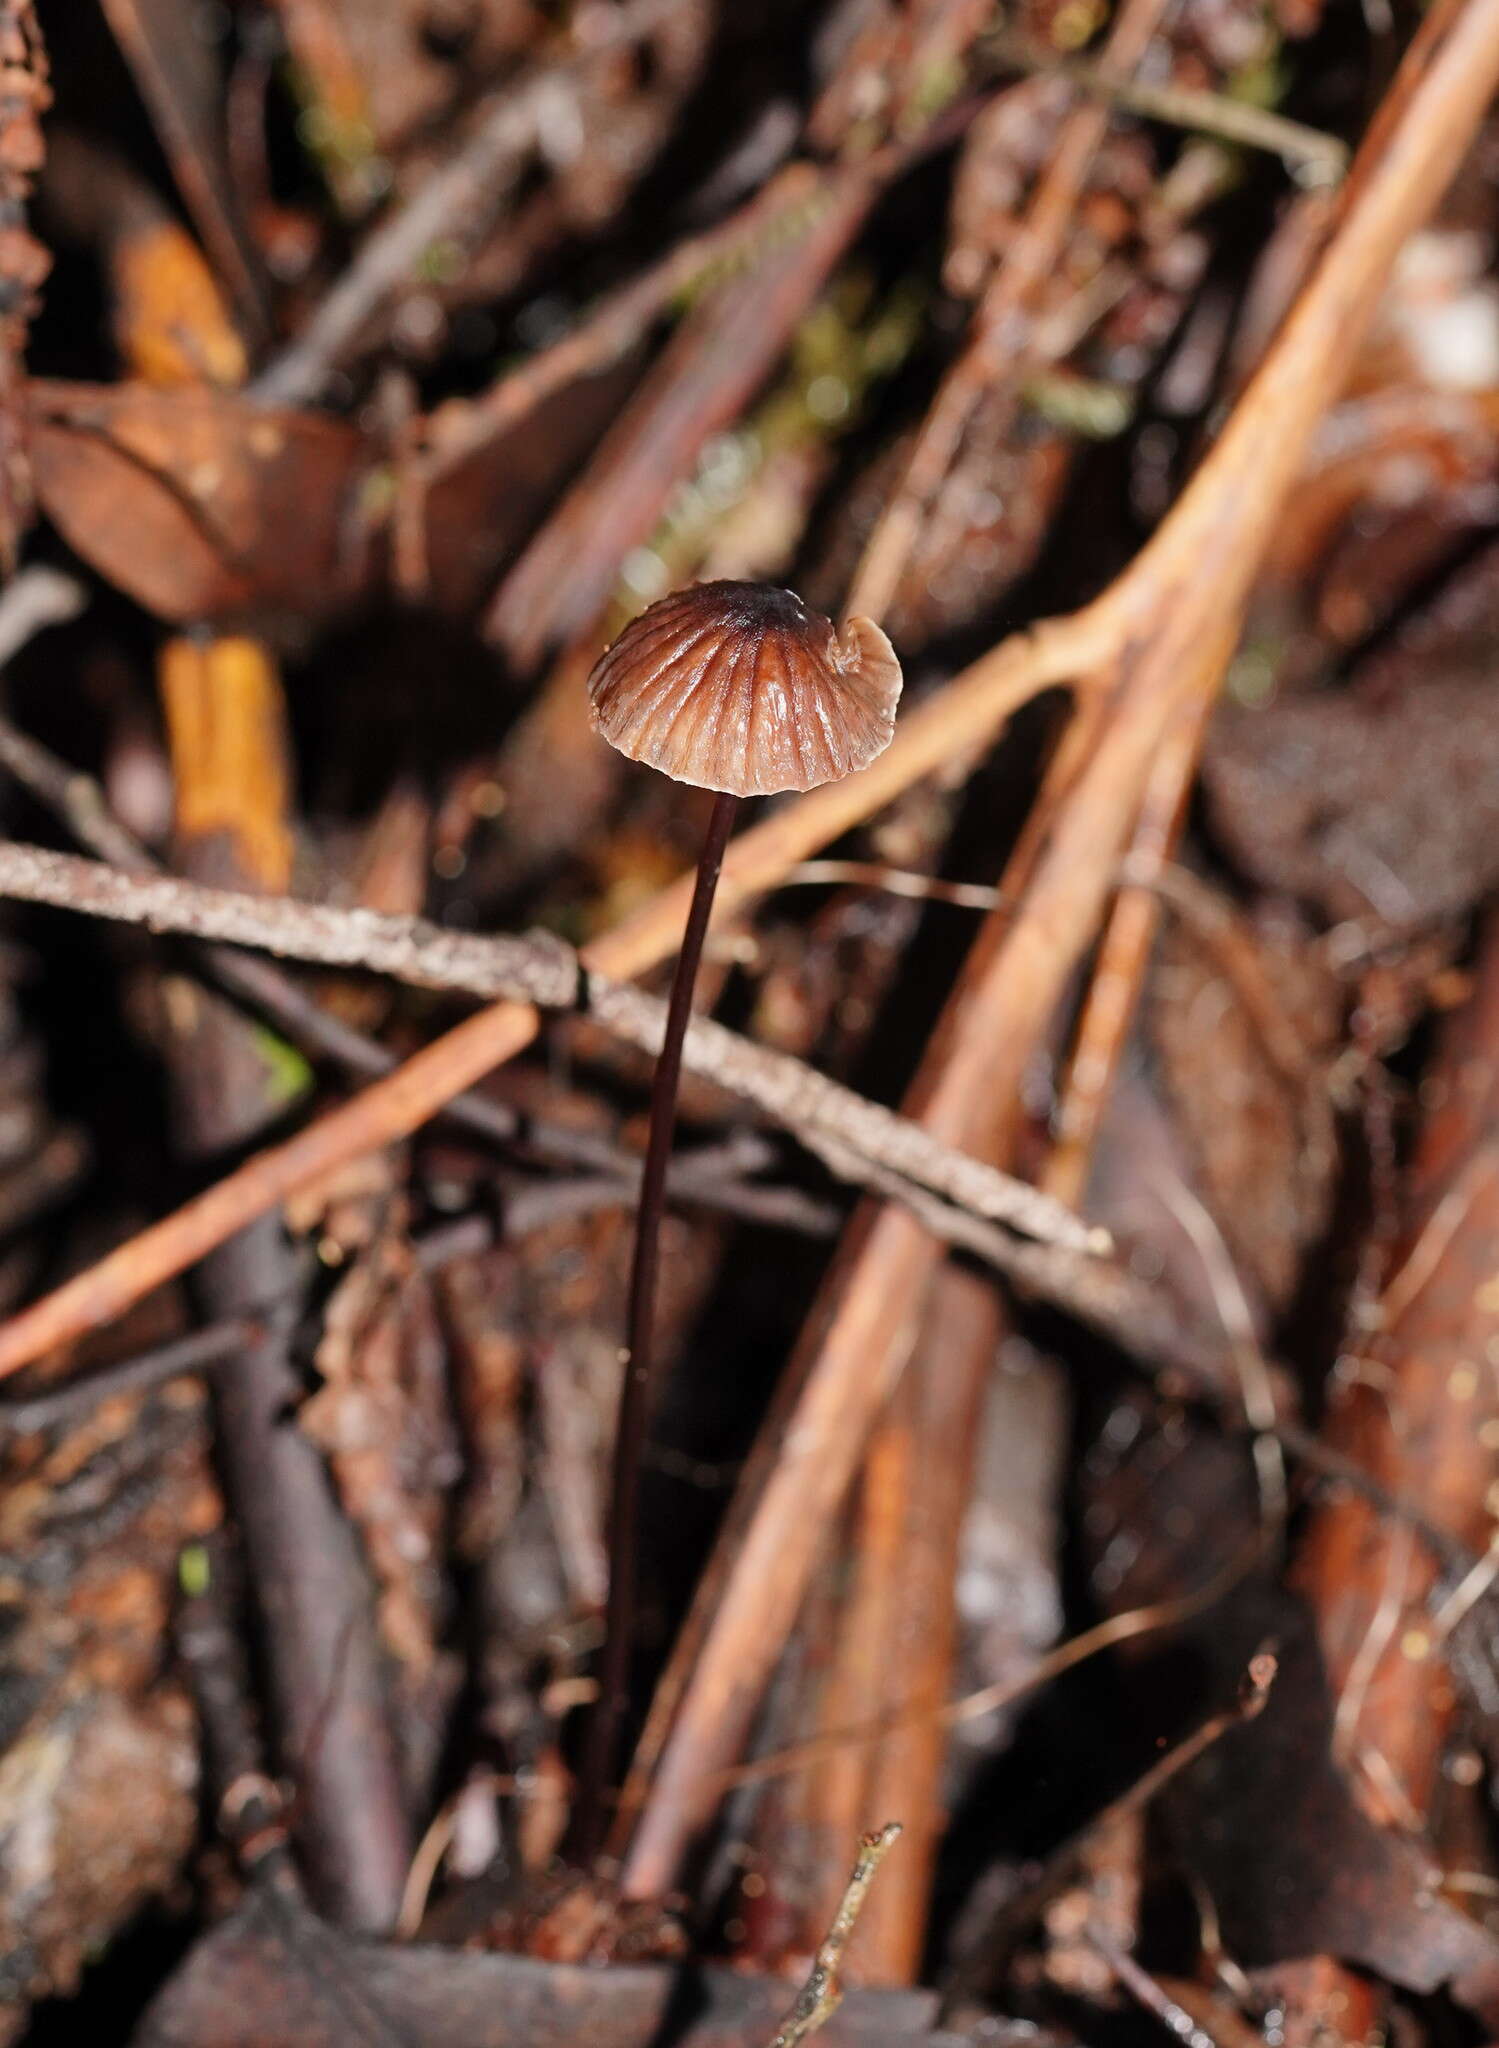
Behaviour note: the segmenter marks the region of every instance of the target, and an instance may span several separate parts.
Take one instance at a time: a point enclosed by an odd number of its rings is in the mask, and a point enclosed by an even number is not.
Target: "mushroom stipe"
[[[678,780],[717,792],[700,855],[694,893],[672,984],[663,1042],[655,1073],[630,1285],[627,1342],[614,1451],[608,1532],[610,1571],[598,1697],[587,1739],[574,1831],[574,1851],[587,1863],[600,1849],[627,1695],[637,1602],[637,1519],[646,1427],[651,1404],[660,1234],[687,1022],[722,859],[741,798],[817,787],[863,768],[890,744],[902,680],[899,662],[885,634],[871,619],[852,618],[841,632],[790,591],[756,583],[717,581],[687,588],[660,599],[629,624],[593,668],[588,685],[593,724],[617,750]]]

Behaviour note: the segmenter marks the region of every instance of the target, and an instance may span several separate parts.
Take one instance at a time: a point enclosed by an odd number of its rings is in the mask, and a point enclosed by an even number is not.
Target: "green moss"
[[[263,1024],[253,1028],[254,1041],[267,1070],[266,1089],[268,1102],[277,1107],[287,1106],[303,1097],[313,1086],[313,1073],[308,1061],[298,1049]]]
[[[211,1582],[211,1561],[207,1550],[202,1544],[187,1544],[178,1555],[178,1580],[181,1591],[187,1598],[199,1598],[208,1592]]]

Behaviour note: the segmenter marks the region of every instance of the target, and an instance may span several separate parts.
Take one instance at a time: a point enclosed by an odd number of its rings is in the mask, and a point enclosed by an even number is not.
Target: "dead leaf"
[[[1331,919],[1375,919],[1402,932],[1463,913],[1499,881],[1499,716],[1495,710],[1493,608],[1499,581],[1499,550],[1490,548],[1381,652],[1357,666],[1346,688],[1277,700],[1258,710],[1228,706],[1210,735],[1203,768],[1215,827],[1236,864],[1261,884],[1293,893]]]
[[[369,459],[356,429],[317,415],[265,409],[231,393],[189,389],[160,391],[135,383],[111,387],[36,381],[30,387],[32,457],[39,503],[77,552],[121,590],[164,618],[181,623],[215,622],[282,612],[323,619],[365,589],[371,571],[369,525],[361,515],[360,486],[370,475]]]

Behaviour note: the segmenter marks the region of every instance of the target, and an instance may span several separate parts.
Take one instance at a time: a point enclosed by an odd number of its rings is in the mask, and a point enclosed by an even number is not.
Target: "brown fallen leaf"
[[[1211,734],[1203,767],[1214,826],[1234,862],[1258,882],[1296,894],[1331,919],[1374,919],[1403,932],[1464,912],[1499,881],[1499,717],[1495,716],[1492,675],[1494,592],[1499,586],[1499,550],[1489,548],[1379,652],[1357,666],[1346,689],[1284,698],[1258,710],[1229,707]]]
[[[371,521],[361,511],[361,486],[371,481],[374,466],[356,429],[317,415],[264,409],[234,394],[203,389],[157,390],[136,382],[109,387],[35,380],[30,386],[31,448],[38,502],[76,551],[106,578],[153,612],[175,622],[226,622],[252,615],[325,618],[365,589],[372,573]]]

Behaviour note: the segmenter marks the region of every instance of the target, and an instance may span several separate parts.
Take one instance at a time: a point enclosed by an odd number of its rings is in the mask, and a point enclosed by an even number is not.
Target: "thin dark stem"
[[[592,1717],[577,1808],[576,1843],[580,1860],[591,1861],[601,1845],[606,1820],[605,1801],[626,1704],[638,1595],[638,1517],[640,1484],[653,1379],[653,1340],[659,1269],[659,1244],[676,1116],[684,1041],[715,889],[739,800],[730,793],[717,794],[699,858],[695,888],[672,984],[663,1040],[654,1075],[648,1141],[640,1188],[636,1239],[630,1285],[627,1344],[615,1442],[609,1524],[610,1572],[598,1701]]]

